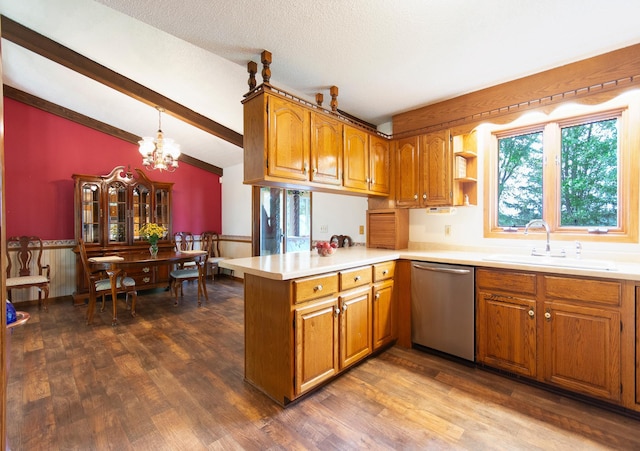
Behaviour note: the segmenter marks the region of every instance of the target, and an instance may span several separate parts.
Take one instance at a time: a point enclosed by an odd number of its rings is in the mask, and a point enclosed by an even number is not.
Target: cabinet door
[[[77,232],[84,241],[86,245],[101,244],[102,220],[103,214],[101,202],[101,195],[102,191],[99,182],[83,182],[76,188],[79,197],[79,201],[75,201],[80,204],[79,206],[80,211],[79,218],[76,216],[76,222]]]
[[[519,374],[531,377],[536,377],[536,301],[508,296],[492,294],[487,292],[479,292],[477,296],[477,305],[478,309],[476,321],[477,339],[477,357],[478,361],[493,367],[500,368]]]
[[[374,350],[379,348],[389,343],[396,338],[395,311],[395,298],[393,288],[393,280],[388,280],[374,285],[373,292],[373,346]]]
[[[383,195],[389,195],[390,191],[390,175],[391,169],[390,158],[389,141],[378,136],[370,135],[370,192]]]
[[[369,190],[369,151],[368,134],[361,130],[344,125],[343,130],[344,137],[343,184],[344,187],[361,190]]]
[[[544,309],[544,377],[546,381],[570,390],[614,401],[620,400],[620,315],[617,311],[547,302]]]
[[[107,220],[106,224],[107,228],[107,238],[106,243],[111,244],[129,244],[129,233],[128,216],[127,212],[129,204],[128,196],[129,192],[127,186],[120,182],[112,182],[107,187]]]
[[[296,180],[308,180],[310,151],[309,134],[310,127],[309,122],[309,112],[302,106],[271,96],[268,99],[268,111],[269,117],[267,155],[267,171],[270,176]]]
[[[422,206],[439,206],[452,205],[453,201],[452,197],[451,152],[449,138],[449,131],[445,131],[437,132],[422,136],[422,141],[420,151],[420,163],[421,173],[420,177],[422,189],[420,193]]]
[[[418,160],[419,144],[418,137],[410,137],[412,138],[401,139],[395,142],[396,150],[395,183],[396,205],[404,207],[415,207],[419,206],[419,199],[418,195],[419,183],[418,177],[419,173],[419,158]]]
[[[133,199],[133,240],[139,242],[144,241],[140,235],[139,230],[144,224],[154,222],[152,216],[152,196],[150,188],[145,185],[139,184],[134,187],[132,191]]]
[[[636,326],[635,331],[636,335],[635,339],[636,347],[636,354],[635,358],[636,364],[636,389],[635,394],[636,404],[640,405],[640,287],[636,287]]]
[[[339,368],[338,351],[338,317],[339,313],[337,298],[333,298],[312,303],[295,311],[295,394],[299,395],[337,374]]]
[[[314,182],[332,185],[341,185],[342,153],[342,125],[338,120],[316,113],[312,113],[311,118],[311,169],[310,180]]]
[[[372,317],[371,288],[367,287],[365,289],[355,290],[340,297],[340,369],[344,368],[360,360],[368,355],[372,352]]]

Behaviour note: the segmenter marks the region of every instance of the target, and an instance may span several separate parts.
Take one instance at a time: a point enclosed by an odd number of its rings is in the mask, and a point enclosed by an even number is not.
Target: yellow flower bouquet
[[[151,245],[150,249],[151,255],[155,257],[157,255],[158,249],[157,243],[160,238],[164,237],[167,232],[167,228],[165,226],[154,223],[146,223],[140,228],[139,232],[141,237],[147,240]]]

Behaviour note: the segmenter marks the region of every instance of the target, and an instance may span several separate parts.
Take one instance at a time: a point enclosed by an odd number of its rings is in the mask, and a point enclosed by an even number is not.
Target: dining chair
[[[205,277],[208,276],[210,269],[213,280],[215,279],[214,272],[219,274],[220,269],[218,264],[226,258],[221,255],[219,245],[220,237],[217,232],[203,232],[201,236],[202,242],[202,249],[207,251],[207,256],[205,272]]]
[[[79,238],[78,243],[78,248],[89,291],[89,301],[87,313],[87,325],[92,324],[95,307],[98,295],[102,297],[101,313],[105,309],[105,296],[111,294],[111,281],[104,269],[93,269],[87,255],[85,244],[83,240]],[[136,317],[135,309],[137,298],[137,294],[135,281],[132,277],[127,277],[125,272],[121,272],[116,277],[116,283],[117,293],[125,293],[125,298],[126,308],[131,310],[131,316]],[[120,259],[122,257],[112,256],[110,257],[99,257],[101,262],[107,263],[109,258]],[[129,295],[132,295],[131,307],[129,307]],[[115,326],[116,322],[112,320],[112,325]],[[117,299],[112,299],[112,302],[117,302]]]
[[[194,262],[194,266],[190,267],[176,268],[170,272],[171,290],[175,298],[174,306],[178,306],[178,290],[180,293],[180,298],[184,298],[183,287],[183,282],[188,281],[197,281],[197,298],[199,308],[202,304],[201,299],[201,294],[204,294],[205,299],[208,301],[208,295],[205,282],[204,274],[205,256],[201,258]]]
[[[50,266],[42,264],[43,249],[43,242],[38,236],[20,236],[18,237],[11,237],[6,240],[6,255],[7,259],[6,278],[7,298],[12,302],[12,290],[16,289],[35,288],[38,290],[38,308],[43,308],[48,311],[47,301],[49,297],[50,281]]]
[[[173,238],[174,245],[176,252],[190,251],[194,250],[194,235],[190,232],[175,232]],[[191,267],[195,268],[196,263],[194,261],[190,261],[184,263],[180,265],[179,269]]]

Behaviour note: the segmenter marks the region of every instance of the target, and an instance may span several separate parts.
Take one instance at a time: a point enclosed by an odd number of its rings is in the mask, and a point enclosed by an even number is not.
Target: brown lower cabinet
[[[292,280],[276,280],[245,274],[245,379],[284,406],[368,356],[375,350],[392,343],[397,337],[395,294],[393,290],[393,278],[395,262],[391,261]]]
[[[478,269],[476,274],[477,312],[477,358],[480,363],[578,393],[619,404],[622,398],[621,353],[623,294],[623,281],[562,276],[493,269]]]

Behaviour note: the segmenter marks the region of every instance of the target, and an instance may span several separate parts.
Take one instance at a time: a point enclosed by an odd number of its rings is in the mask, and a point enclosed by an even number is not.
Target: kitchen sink
[[[615,263],[607,260],[585,259],[580,259],[565,257],[534,256],[530,255],[504,254],[494,254],[483,258],[483,260],[488,261],[533,265],[539,266],[572,268],[598,270],[615,271],[617,270]]]

